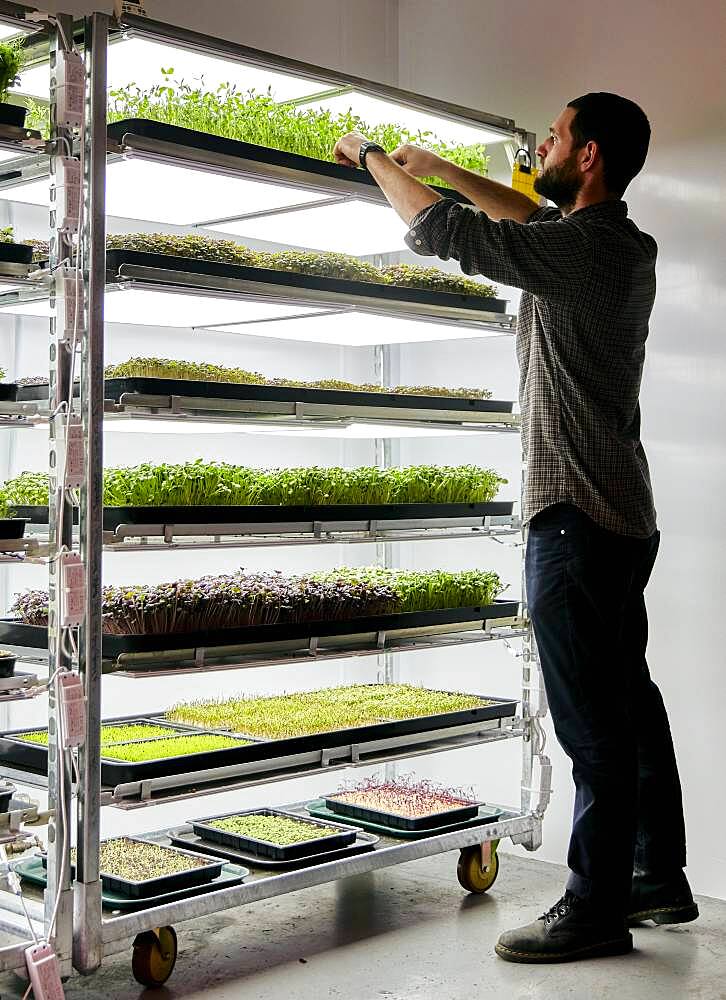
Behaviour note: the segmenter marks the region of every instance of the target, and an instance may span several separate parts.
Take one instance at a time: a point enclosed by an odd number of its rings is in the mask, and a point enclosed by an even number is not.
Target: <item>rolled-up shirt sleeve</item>
[[[563,296],[571,300],[573,287],[584,280],[592,264],[592,242],[589,233],[573,219],[561,217],[558,211],[547,208],[536,209],[525,223],[505,219],[495,223],[484,212],[448,199],[442,199],[420,212],[412,221],[406,239],[407,246],[416,254],[458,260],[463,272],[470,275],[479,274],[495,281],[522,289],[538,296],[556,299]]]

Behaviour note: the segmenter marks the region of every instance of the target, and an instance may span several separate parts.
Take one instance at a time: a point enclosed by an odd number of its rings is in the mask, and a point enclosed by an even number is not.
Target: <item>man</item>
[[[654,300],[656,243],[628,218],[623,192],[645,162],[651,130],[646,116],[635,103],[613,94],[595,93],[573,100],[558,116],[536,153],[542,165],[535,189],[558,208],[537,208],[522,194],[449,163],[429,152],[407,144],[389,156],[358,133],[347,134],[334,148],[337,162],[354,166],[361,160],[410,229],[406,242],[414,252],[460,261],[461,270],[523,289],[517,331],[523,446],[528,461],[522,519],[529,525],[526,558],[527,597],[556,734],[571,761],[576,795],[568,860],[570,875],[564,896],[536,922],[501,935],[495,949],[502,959],[518,962],[549,962],[625,953],[633,948],[628,925],[650,918],[659,923],[679,923],[699,916],[685,874],[685,840],[680,785],[666,711],[646,664],[647,620],[643,593],[655,560],[659,540],[646,458],[640,442],[639,390],[650,314]],[[444,199],[414,178],[437,175],[470,200],[475,209]]]

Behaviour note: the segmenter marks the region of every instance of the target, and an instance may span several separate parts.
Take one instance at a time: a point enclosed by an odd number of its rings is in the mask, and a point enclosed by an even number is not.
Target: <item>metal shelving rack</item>
[[[142,534],[112,535],[102,529],[103,422],[129,418],[250,422],[261,419],[255,408],[231,407],[212,415],[197,400],[175,397],[170,401],[140,397],[110,403],[104,400],[104,303],[107,283],[105,239],[106,166],[124,150],[107,151],[106,92],[109,37],[154,39],[195,52],[326,83],[332,94],[356,91],[487,128],[512,141],[511,155],[522,145],[533,151],[534,136],[519,129],[513,120],[430,99],[131,15],[118,25],[100,12],[85,19],[82,36],[86,54],[87,98],[83,138],[85,222],[81,235],[86,321],[80,344],[80,411],[88,457],[76,531],[67,497],[51,479],[50,536],[49,560],[52,612],[57,610],[56,556],[63,546],[80,548],[86,580],[85,616],[78,636],[78,664],[87,696],[87,733],[78,761],[77,860],[74,876],[58,883],[59,816],[51,827],[46,919],[59,891],[61,900],[55,943],[67,969],[72,946],[72,965],[83,974],[99,968],[103,957],[128,948],[138,934],[305,887],[447,851],[479,852],[481,869],[493,864],[492,848],[504,837],[533,851],[541,844],[541,822],[549,800],[550,770],[541,722],[546,706],[532,635],[523,603],[521,616],[481,631],[435,631],[425,635],[380,637],[371,645],[340,642],[304,650],[269,649],[243,650],[209,666],[204,657],[188,670],[241,669],[312,658],[378,655],[386,680],[391,678],[394,652],[493,640],[521,642],[522,692],[520,717],[354,745],[275,761],[260,775],[258,765],[237,766],[103,788],[100,781],[101,663],[101,578],[103,551],[163,551],[172,548],[315,544],[350,541],[375,543],[380,562],[390,562],[390,542],[445,537],[482,537],[504,542],[521,528],[512,517],[476,523],[318,525],[302,533],[285,524],[266,535],[237,524],[226,534],[216,525],[195,526],[155,525]],[[383,839],[375,851],[285,874],[253,876],[242,885],[121,916],[103,916],[99,872],[100,808],[138,808],[358,765],[393,761],[514,738],[523,741],[520,804],[505,811],[497,822],[411,841]],[[60,400],[69,398],[70,361],[56,317],[59,304],[51,278],[51,372],[49,408],[40,403],[15,404],[18,410],[0,408],[0,422],[19,427],[25,422],[49,421],[52,467],[58,468],[63,445],[57,411]],[[264,414],[286,425],[325,420],[338,425],[366,417],[337,407],[325,414],[294,406],[289,413]],[[196,151],[194,168],[250,178],[260,173],[260,165],[203,155]],[[265,181],[321,190],[343,202],[351,193],[319,179],[264,169]],[[48,789],[50,809],[59,805],[59,761],[51,742],[48,779],[2,768],[1,773]],[[179,151],[147,140],[129,143],[126,152],[172,161]],[[69,17],[48,25],[51,57],[74,35]],[[518,433],[517,418],[512,415],[469,427],[470,432]],[[71,662],[51,620],[48,669]],[[131,267],[122,280],[170,285],[176,277]],[[374,357],[381,385],[390,378],[391,348],[378,346]],[[513,316],[488,316],[489,331],[502,335],[513,331]],[[158,670],[126,668],[127,677],[173,675],[161,659]],[[377,464],[391,464],[392,444],[383,437],[376,442]],[[53,183],[60,144],[51,145],[51,233],[55,231]],[[56,238],[51,247],[51,275],[70,248]],[[437,427],[429,414],[410,413],[402,424]],[[230,282],[223,291],[234,296],[257,295],[260,290]],[[0,968],[20,967],[19,951],[6,955],[0,948]],[[28,280],[16,297],[29,300],[45,293]],[[371,186],[364,200],[380,204],[381,194]],[[51,691],[48,715],[53,728],[56,709]],[[64,783],[70,808],[71,774]],[[395,427],[395,415],[378,416]],[[51,121],[56,106],[51,83]],[[209,290],[195,277],[198,292]],[[148,835],[163,841],[164,830]],[[469,317],[454,317],[464,327]]]

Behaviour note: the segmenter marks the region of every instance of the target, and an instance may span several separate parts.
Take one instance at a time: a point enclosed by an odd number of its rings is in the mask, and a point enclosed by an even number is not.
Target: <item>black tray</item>
[[[178,650],[191,650],[202,647],[208,650],[216,646],[235,646],[250,643],[272,642],[387,631],[516,617],[520,604],[516,601],[497,600],[492,605],[363,617],[332,621],[314,621],[295,624],[271,624],[183,633],[128,635],[104,634],[102,640],[102,653],[105,658],[114,660],[123,653],[147,653]],[[47,627],[24,624],[13,618],[0,618],[0,644],[44,648],[48,646]]]
[[[326,808],[331,812],[353,821],[360,820],[394,829],[409,830],[434,830],[439,827],[452,825],[476,817],[483,803],[479,802],[438,813],[413,818],[394,813],[363,807],[336,799],[334,794],[323,798]]]
[[[103,888],[107,892],[132,899],[142,899],[185,890],[190,888],[207,884],[220,877],[224,861],[210,861],[209,856],[167,845],[155,844],[158,846],[192,858],[199,858],[208,863],[202,866],[176,873],[142,881],[133,881],[100,871],[100,876]],[[130,841],[145,843],[154,843],[139,837],[125,837]],[[42,856],[43,867],[47,869],[47,854]],[[72,870],[76,867],[71,863]]]
[[[310,821],[305,817],[280,810],[268,808],[259,808],[218,815],[190,821],[194,833],[205,840],[264,858],[280,861],[292,861],[311,854],[325,853],[348,846],[356,840],[356,830],[331,823],[314,820]],[[284,817],[302,822],[311,822],[316,826],[326,829],[335,828],[337,833],[290,845],[282,846],[273,843],[215,828],[212,824],[212,820],[244,815],[258,815]]]
[[[129,118],[108,124],[108,138],[120,145],[125,135],[137,135],[193,148],[297,170],[316,175],[360,184],[362,189],[379,187],[366,170],[355,169],[304,155],[282,151],[272,148],[182,127],[140,118]],[[429,185],[443,196],[469,205],[469,199],[450,188]]]
[[[16,401],[18,391],[20,387],[14,383],[10,383],[0,382],[0,401]],[[45,388],[45,395],[48,396],[47,385]]]
[[[282,289],[303,289],[388,302],[392,301],[420,305],[457,308],[470,311],[474,320],[477,313],[494,314],[505,314],[509,301],[451,291],[446,292],[330,277],[312,275],[290,271],[283,271],[161,253],[128,249],[108,250],[106,255],[107,281],[118,281],[123,265],[178,271],[187,274],[227,278],[278,286]]]
[[[20,730],[15,730],[0,734],[0,759],[10,759],[21,767],[38,772],[47,773],[47,746],[22,740],[18,737],[30,732],[36,732],[48,727],[38,726],[31,728],[26,727]],[[101,725],[130,724],[167,725],[170,730],[170,737],[177,734],[184,735],[190,731],[183,727],[176,726],[172,723],[168,723],[155,719],[152,723],[148,718],[140,717],[132,717],[116,720],[105,720]],[[6,744],[12,744],[12,748],[8,748]]]
[[[512,413],[513,401],[473,398],[379,393],[349,390],[244,384],[136,376],[134,377],[105,379],[104,397],[119,402],[124,395],[178,396],[215,399],[256,400],[289,403],[301,402],[305,403],[406,409],[460,411],[464,420],[466,413]],[[48,385],[17,386],[17,400],[22,402],[48,399]],[[76,384],[73,395],[78,396],[80,387]]]
[[[504,811],[500,808],[484,804],[479,809],[478,814],[468,820],[446,826],[433,829],[406,830],[372,822],[361,819],[350,819],[351,823],[377,835],[402,840],[413,840],[437,836],[441,834],[496,822],[500,819]],[[311,816],[322,819],[333,820],[338,818],[337,814],[326,808],[324,800],[320,799],[308,803],[307,810]]]
[[[310,855],[290,861],[280,861],[249,854],[227,847],[207,841],[193,833],[189,826],[168,831],[167,835],[172,844],[200,853],[205,853],[247,866],[274,871],[289,871],[319,865],[372,851],[379,841],[380,837],[357,830],[357,838],[351,845],[338,850]]]
[[[112,747],[101,748],[101,779],[103,784],[111,787],[130,781],[186,772],[209,767],[221,767],[238,762],[239,748],[232,747],[175,757],[168,757],[138,762],[120,761],[104,756],[104,752],[111,754]],[[0,735],[0,760],[37,773],[47,774],[48,759],[47,747],[15,738],[23,733],[36,730],[23,729]],[[169,724],[173,736],[198,735],[206,730],[177,727]],[[153,719],[154,725],[165,720]]]
[[[514,502],[495,501],[486,503],[418,503],[365,505],[358,504],[321,505],[317,506],[247,505],[145,506],[121,507],[105,507],[103,514],[103,529],[108,532],[125,525],[188,524],[214,524],[227,523],[257,524],[297,522],[301,523],[382,520],[439,519],[511,516]],[[48,524],[48,506],[16,506],[12,508],[18,516],[35,524]],[[9,536],[1,534],[3,521],[0,520],[0,538]],[[77,509],[74,515],[77,522]]]
[[[21,244],[10,242],[0,242],[0,261],[4,262],[28,264],[32,262],[34,247],[29,244]],[[2,105],[2,107],[10,107],[24,115],[27,109],[11,105]]]
[[[16,790],[16,786],[7,780],[3,780],[0,783],[0,813],[5,813],[9,811],[12,798]]]
[[[26,525],[26,519],[21,516],[14,518],[0,518],[0,543],[4,540],[19,540],[24,536]]]
[[[133,899],[110,891],[102,886],[102,903],[105,908],[116,911],[130,911],[159,906],[175,901],[217,891],[239,885],[250,874],[249,869],[233,864],[223,864],[221,875],[209,883],[141,899]],[[44,888],[47,883],[47,875],[41,859],[38,855],[31,855],[14,863],[13,868],[22,879]]]
[[[368,725],[276,740],[262,740],[242,734],[228,734],[255,741],[247,745],[180,757],[166,758],[155,761],[126,762],[101,759],[101,781],[107,787],[159,776],[189,773],[233,764],[261,761],[393,737],[410,735],[482,721],[511,718],[516,714],[517,700],[486,698],[492,703],[478,707],[435,715],[391,721],[382,721]],[[47,754],[41,767],[28,764],[25,749],[28,745],[12,739],[16,732],[0,736],[0,761],[43,773],[47,768]],[[210,732],[204,729],[190,726],[186,730],[191,733]],[[334,816],[326,818],[336,821]]]

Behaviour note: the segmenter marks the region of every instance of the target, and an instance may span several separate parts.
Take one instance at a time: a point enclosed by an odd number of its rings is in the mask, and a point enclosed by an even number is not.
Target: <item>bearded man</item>
[[[541,167],[535,190],[557,206],[536,208],[526,196],[409,144],[390,154],[358,133],[347,134],[334,149],[337,162],[366,168],[409,228],[406,243],[414,253],[457,260],[465,274],[477,274],[523,290],[517,328],[523,444],[527,465],[522,517],[528,528],[526,559],[527,599],[556,734],[571,762],[576,796],[568,856],[569,878],[562,898],[534,923],[502,934],[495,948],[500,958],[516,962],[553,962],[631,952],[630,925],[646,919],[677,924],[699,915],[683,870],[686,856],[681,790],[666,709],[646,663],[647,623],[644,593],[660,545],[648,467],[640,436],[639,394],[648,326],[655,295],[656,242],[629,219],[623,193],[645,163],[651,130],[644,112],[631,101],[612,93],[591,93],[568,103],[536,151]],[[415,178],[438,176],[471,201],[471,207],[444,198]]]

